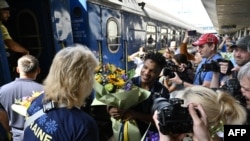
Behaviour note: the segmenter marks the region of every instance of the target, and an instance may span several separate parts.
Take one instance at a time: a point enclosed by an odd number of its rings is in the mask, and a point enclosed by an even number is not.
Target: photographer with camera
[[[158,129],[160,136],[160,141],[178,140],[182,140],[188,133],[192,136],[193,140],[200,141],[217,140],[221,140],[224,136],[224,125],[241,125],[246,123],[247,118],[247,114],[245,108],[239,104],[240,103],[231,96],[225,92],[220,90],[214,91],[209,88],[201,86],[194,86],[192,87],[188,87],[178,93],[174,98],[169,100],[165,100],[161,98],[155,99],[154,104],[152,108],[152,112],[154,112],[153,118]]]
[[[212,71],[208,71],[206,72],[202,70],[202,65],[208,63],[209,63],[213,60],[221,59],[222,58],[220,54],[217,53],[217,49],[218,41],[217,37],[213,34],[209,33],[205,34],[203,34],[198,40],[192,43],[192,45],[197,47],[197,51],[199,52],[202,57],[202,61],[201,61],[196,69],[195,75],[193,81],[193,83],[189,83],[184,81],[176,74],[174,78],[170,79],[173,82],[177,84],[181,84],[185,86],[186,87],[196,85],[201,85],[206,87],[210,87],[210,85],[212,78],[213,73]]]
[[[203,141],[210,141],[210,135],[207,126],[207,116],[204,111],[201,105],[200,104],[196,105],[197,108],[201,114],[201,118],[200,119],[196,112],[194,106],[194,104],[189,104],[188,109],[193,121],[193,129],[194,135],[195,133],[197,137],[196,138]],[[158,117],[159,113],[158,111],[155,111],[153,118],[158,130],[159,130],[159,141],[179,141],[184,139],[187,135],[186,133],[174,135],[166,135],[162,133],[161,132],[160,130]]]
[[[182,89],[183,87],[183,85],[177,84],[175,83],[171,83],[169,86],[169,78],[171,78],[175,77],[175,76],[174,72],[176,72],[184,82],[185,81],[189,83],[192,83],[193,81],[194,73],[191,62],[187,60],[187,56],[184,54],[175,54],[171,61],[167,61],[166,67],[163,70],[163,80],[159,82],[162,82],[167,89],[168,87],[169,92],[173,92],[173,91]]]
[[[245,106],[245,102],[246,104],[244,97],[242,96],[240,83],[239,82],[237,78],[237,71],[232,71],[232,70],[234,67],[233,63],[229,60],[219,59],[217,61],[213,61],[213,62],[209,64],[205,64],[201,67],[203,67],[203,71],[213,71],[213,75],[210,87],[211,88],[214,90],[216,90],[220,89],[224,91],[225,91],[232,96],[237,100],[244,106]]]
[[[231,70],[233,73],[232,72],[232,77],[226,81],[225,81],[223,85],[220,85],[220,79],[217,77],[215,76],[219,74],[215,74],[213,78],[213,80],[211,86],[213,88],[221,88],[231,92],[231,94],[243,104],[241,105],[245,105],[247,104],[247,100],[243,98],[247,96],[242,95],[241,83],[241,79],[237,78],[237,74],[240,69],[241,71],[241,67],[242,67],[247,63],[250,61],[250,37],[249,35],[242,38],[238,41],[234,47],[234,51],[233,53],[235,61],[237,65],[237,67],[235,67],[232,69],[230,68],[230,64],[228,63],[219,63],[225,67],[229,67],[227,71]]]

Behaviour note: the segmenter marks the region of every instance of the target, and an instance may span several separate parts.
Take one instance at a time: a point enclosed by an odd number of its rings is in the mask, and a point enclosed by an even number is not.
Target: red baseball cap
[[[210,33],[206,33],[206,34],[201,35],[201,37],[196,41],[191,44],[194,46],[198,46],[202,45],[206,43],[211,43],[218,44],[218,39],[215,35]]]

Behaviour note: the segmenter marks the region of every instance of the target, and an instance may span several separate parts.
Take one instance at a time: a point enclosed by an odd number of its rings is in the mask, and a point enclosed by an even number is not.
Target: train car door
[[[87,4],[86,0],[70,0],[71,21],[72,27],[73,37],[74,43],[78,43],[89,46],[90,48],[89,40],[93,39],[89,37],[88,17]],[[94,39],[96,39],[95,37]]]
[[[102,26],[103,43],[102,46],[103,46],[102,50],[104,57],[104,62],[107,63],[113,63],[118,66],[124,68],[124,62],[125,60],[123,56],[123,50],[121,34],[121,14],[119,10],[110,9],[108,8],[102,7],[102,13],[101,17],[102,21],[101,27]]]
[[[88,3],[88,9],[89,31],[89,45],[92,49],[96,50],[97,54],[99,57],[100,62],[104,63],[110,63],[114,64],[119,67],[124,68],[124,62],[125,60],[123,56],[123,50],[121,34],[121,14],[120,10],[117,10],[102,6],[94,4]]]
[[[65,46],[73,43],[72,31],[69,10],[69,0],[27,0],[23,1],[15,0],[7,0],[7,1],[12,9],[10,18],[6,24],[10,34],[16,41],[29,50],[30,54],[38,58],[40,63],[41,70],[40,75],[38,75],[37,81],[42,82],[47,75],[53,58],[56,52]],[[16,57],[13,62],[15,63],[18,58],[18,55],[14,54],[13,57]]]

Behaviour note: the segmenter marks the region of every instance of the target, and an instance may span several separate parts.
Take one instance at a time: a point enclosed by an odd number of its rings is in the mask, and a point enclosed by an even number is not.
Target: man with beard
[[[148,126],[151,121],[153,123],[151,108],[153,105],[154,99],[158,97],[163,97],[167,99],[169,99],[169,92],[158,80],[160,74],[162,69],[164,68],[166,63],[165,59],[161,53],[158,53],[150,52],[145,55],[143,67],[142,67],[140,76],[136,77],[134,77],[130,80],[134,83],[133,84],[137,86],[150,91],[151,93],[148,99],[131,108],[127,110],[118,109],[118,108],[110,106],[108,106],[108,112],[113,118],[117,119],[121,119],[121,118],[125,119],[129,118],[130,119],[134,119],[136,122],[140,131],[141,135],[143,135],[147,129]],[[155,128],[152,124],[149,130],[154,131],[157,133],[157,129]]]
[[[250,61],[250,36],[248,36],[250,35],[246,36],[240,39],[236,44],[236,46],[234,46],[234,52],[233,56],[234,54],[235,63],[236,63],[238,67],[237,67],[232,70],[237,70],[244,65]]]
[[[243,101],[248,112],[248,125],[250,122],[250,84],[250,75],[249,71],[250,67],[250,36],[248,35],[239,40],[236,45],[236,47],[234,51],[234,55],[235,61],[238,66],[239,67],[234,68],[235,71],[239,70],[237,77],[241,87],[240,89],[243,97],[244,97],[245,101]]]

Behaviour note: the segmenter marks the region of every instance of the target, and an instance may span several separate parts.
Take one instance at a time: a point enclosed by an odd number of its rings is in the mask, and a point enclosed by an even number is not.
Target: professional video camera
[[[167,76],[170,78],[176,77],[175,76],[174,72],[178,72],[179,68],[176,64],[175,66],[175,63],[172,61],[167,61],[166,64],[166,66],[163,70],[163,76]]]
[[[190,115],[187,107],[181,107],[181,103],[182,105],[184,101],[181,99],[177,98],[173,98],[168,101],[168,100],[162,97],[160,97],[155,99],[152,108],[152,112],[156,111],[155,110],[159,111],[158,116],[158,118],[160,130],[161,133],[166,135],[169,134],[189,133],[193,132],[193,121]]]
[[[201,69],[205,72],[209,71],[220,72],[220,67],[219,63],[221,62],[225,62],[228,63],[228,68],[226,74],[227,75],[231,74],[232,73],[231,70],[234,66],[233,67],[233,63],[229,60],[221,59],[217,59],[216,61],[212,60],[210,63],[206,63],[201,66]]]

